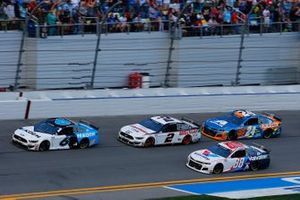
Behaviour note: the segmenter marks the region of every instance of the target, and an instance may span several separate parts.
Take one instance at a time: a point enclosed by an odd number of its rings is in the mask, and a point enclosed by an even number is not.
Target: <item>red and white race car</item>
[[[168,116],[155,116],[145,119],[138,123],[125,126],[121,128],[119,132],[118,139],[123,142],[135,146],[141,146],[148,147],[156,145],[172,144],[181,143],[186,145],[194,142],[198,142],[201,137],[201,133],[200,126],[192,121],[187,119],[181,119],[181,120]]]

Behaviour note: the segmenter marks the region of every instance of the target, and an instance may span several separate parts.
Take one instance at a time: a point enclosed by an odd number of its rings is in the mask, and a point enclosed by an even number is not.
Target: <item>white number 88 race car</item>
[[[239,142],[228,141],[219,143],[206,149],[198,150],[191,153],[188,157],[186,165],[190,168],[196,171],[208,174],[212,173],[215,174],[219,174],[223,172],[231,172],[240,171],[251,170],[255,171],[259,169],[263,169],[269,167],[270,162],[270,158],[269,151],[263,147],[249,146]]]
[[[181,143],[186,145],[191,143],[199,141],[201,137],[201,133],[200,126],[190,120],[186,119],[180,120],[172,117],[166,116],[154,116],[138,123],[125,126],[120,129],[118,137],[120,141],[130,145],[137,146],[141,146],[148,147],[156,145],[171,144]]]

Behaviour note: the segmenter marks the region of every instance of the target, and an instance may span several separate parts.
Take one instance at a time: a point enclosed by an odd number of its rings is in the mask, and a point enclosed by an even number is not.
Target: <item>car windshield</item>
[[[228,149],[218,144],[219,145],[215,145],[208,148],[209,151],[213,152],[213,153],[223,157],[226,158],[231,154],[231,151]]]
[[[39,132],[49,134],[53,134],[57,133],[57,132],[59,128],[57,127],[52,123],[48,121],[43,121],[41,122],[40,122],[35,125],[34,126],[34,130],[35,132]]]
[[[244,119],[242,118],[238,118],[238,117],[233,114],[235,113],[231,113],[227,115],[226,116],[226,120],[234,124],[239,125],[243,123]]]
[[[163,125],[158,122],[155,121],[151,119],[146,119],[138,123],[141,125],[156,132],[158,132],[162,129]]]

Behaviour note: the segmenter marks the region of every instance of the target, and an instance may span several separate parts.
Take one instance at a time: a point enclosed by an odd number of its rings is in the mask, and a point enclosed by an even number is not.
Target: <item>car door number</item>
[[[175,134],[173,133],[169,133],[166,138],[165,141],[165,143],[169,143],[172,142],[173,137],[174,139]]]
[[[244,158],[239,158],[241,159],[237,159],[233,167],[234,168],[241,168],[243,166],[244,162]]]

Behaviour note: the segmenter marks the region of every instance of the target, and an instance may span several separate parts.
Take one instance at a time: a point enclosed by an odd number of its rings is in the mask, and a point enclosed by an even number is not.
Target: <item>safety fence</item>
[[[149,22],[144,22],[139,31],[130,28],[136,25],[130,25],[121,32],[109,28],[111,24],[78,24],[78,34],[65,32],[70,28],[74,29],[75,25],[62,25],[56,26],[32,25],[23,32],[5,30],[0,32],[0,87],[14,89],[22,88],[35,89],[92,88],[119,88],[128,87],[128,78],[131,73],[137,72],[149,75],[150,79],[150,87],[180,87],[244,85],[259,85],[290,84],[299,83],[300,49],[298,24],[290,26],[285,23],[277,23],[267,27],[259,22],[255,24],[220,25],[212,29],[208,27],[189,27],[175,26],[170,23],[158,26]],[[56,29],[54,36],[49,34],[51,27]]]

